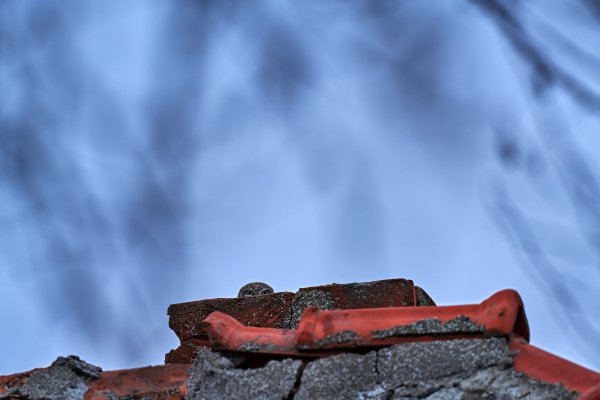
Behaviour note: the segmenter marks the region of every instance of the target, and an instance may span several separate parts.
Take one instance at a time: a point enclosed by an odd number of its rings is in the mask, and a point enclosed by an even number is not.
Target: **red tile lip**
[[[599,400],[600,398],[600,384],[597,384],[597,385],[587,390],[582,393],[578,400]]]
[[[515,370],[522,372],[529,376],[546,382],[563,384],[570,389],[580,392],[582,395],[579,399],[600,400],[600,374],[545,351],[529,344],[520,338],[512,336],[509,341],[509,348],[515,352],[514,365]]]
[[[108,371],[103,371],[98,379],[88,382],[89,388],[83,398],[85,400],[107,400],[115,398],[128,398],[132,397],[154,399],[183,399],[187,392],[187,381],[189,373],[189,366],[184,364],[171,364],[167,365],[153,366],[131,369]]]
[[[216,311],[205,318],[201,324],[201,328],[208,337],[213,349],[218,350],[242,352],[256,352],[274,354],[290,354],[290,351],[294,348],[296,340],[296,331],[283,329],[244,326],[232,317],[226,314]]]
[[[515,334],[529,341],[529,329],[522,301],[518,293],[513,290],[504,290],[495,294],[480,304],[470,305],[447,306],[398,307],[327,311],[310,308],[304,311],[298,329],[297,347],[304,349],[320,349],[328,347],[336,348],[345,347],[344,343],[332,342],[324,346],[325,342],[334,335],[348,330],[356,333],[357,339],[348,344],[352,346],[377,346],[385,344],[413,341],[415,337],[431,336],[438,339],[445,337],[504,336]],[[385,340],[375,333],[396,328],[400,333],[404,327],[436,319],[446,332],[431,333],[433,332],[395,334],[391,332]],[[471,325],[475,331],[471,332],[444,328],[450,321],[462,321]]]
[[[318,355],[327,350],[340,350],[357,347],[380,347],[398,343],[428,340],[439,340],[469,337],[480,337],[516,335],[529,341],[529,330],[521,298],[515,290],[504,290],[495,294],[480,304],[453,306],[397,307],[323,311],[315,308],[305,309],[297,330],[266,328],[244,326],[233,318],[223,313],[213,312],[202,322],[201,328],[208,337],[212,347],[216,350],[302,356]],[[402,332],[403,327],[431,322],[443,330],[437,332],[426,331]],[[457,321],[474,330],[449,329],[449,325]],[[389,335],[384,332],[390,330]]]

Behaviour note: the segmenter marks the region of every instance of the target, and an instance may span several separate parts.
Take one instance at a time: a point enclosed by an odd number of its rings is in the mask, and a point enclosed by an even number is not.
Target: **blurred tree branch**
[[[533,69],[536,92],[540,93],[545,89],[553,85],[561,86],[576,102],[593,112],[596,116],[600,117],[600,95],[587,87],[572,74],[545,55],[542,49],[527,32],[524,26],[516,15],[515,11],[506,6],[501,0],[470,0],[492,17],[497,26],[514,48]]]
[[[524,271],[549,294],[549,298],[557,300],[559,314],[569,322],[575,334],[586,338],[583,343],[592,343],[594,337],[600,336],[600,330],[593,320],[585,317],[586,311],[600,308],[600,302],[581,296],[582,284],[592,291],[598,291],[597,282],[577,282],[577,270],[559,268],[548,253],[554,250],[551,243],[546,243],[535,233],[543,231],[524,210],[522,205],[514,203],[507,192],[507,186],[501,184],[500,189],[492,193],[492,217],[513,246],[523,255],[528,266]],[[549,173],[553,173],[572,210],[564,206],[558,209],[557,216],[571,221],[594,254],[594,263],[597,273],[600,260],[600,186],[597,171],[572,136],[561,106],[554,107],[547,102],[542,104],[539,113],[530,106],[529,111],[543,148],[539,152],[552,168]],[[596,118],[600,118],[600,95],[593,89],[585,85],[576,72],[560,66],[528,32],[518,15],[520,11],[515,2],[512,8],[501,0],[470,0],[490,17],[515,51],[532,68],[534,96],[538,97],[552,87],[560,88],[574,100],[576,104]],[[561,48],[578,62],[597,65],[597,59],[584,51],[571,40],[555,32],[551,32]],[[518,166],[514,159],[524,152],[517,144],[514,137],[503,137],[498,149],[498,155],[503,161],[505,168]],[[541,175],[529,174],[525,177],[533,190],[536,186],[536,181],[541,180]],[[598,350],[589,346],[590,354],[598,354]],[[578,236],[571,239],[574,243],[579,240]],[[592,2],[585,2],[591,8]]]

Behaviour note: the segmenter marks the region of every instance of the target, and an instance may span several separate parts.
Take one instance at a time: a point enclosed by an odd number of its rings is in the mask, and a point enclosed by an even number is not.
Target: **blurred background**
[[[167,324],[166,308],[172,303],[217,297],[234,297],[243,284],[261,279],[280,291],[294,291],[303,286],[405,277],[424,287],[439,305],[477,303],[504,288],[516,288],[524,299],[534,345],[596,370],[600,369],[600,105],[600,2],[596,0],[318,1],[58,1],[1,0],[0,9],[0,375],[48,365],[59,355],[75,354],[107,370],[163,363],[164,354],[179,343]]]

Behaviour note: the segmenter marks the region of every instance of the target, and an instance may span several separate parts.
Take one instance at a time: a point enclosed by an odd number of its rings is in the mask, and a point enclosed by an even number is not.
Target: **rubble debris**
[[[10,381],[5,385],[8,389],[3,393],[0,392],[0,399],[52,400],[83,400],[84,394],[88,391],[88,387],[90,380],[98,379],[102,370],[98,367],[85,362],[78,357],[73,355],[66,357],[59,357],[47,368],[35,370],[23,380],[20,380],[12,386]]]

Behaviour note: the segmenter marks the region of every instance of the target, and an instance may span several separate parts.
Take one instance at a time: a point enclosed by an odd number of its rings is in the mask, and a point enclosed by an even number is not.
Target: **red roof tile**
[[[102,372],[99,379],[91,381],[84,400],[111,400],[117,398],[129,398],[133,395],[140,399],[159,399],[182,400],[187,393],[188,365],[182,364],[167,364],[169,365],[154,366],[134,369],[120,370]]]
[[[402,342],[413,341],[418,337],[423,337],[439,339],[444,337],[448,338],[482,336],[494,336],[516,334],[529,340],[529,330],[520,296],[513,290],[505,290],[495,294],[480,304],[455,306],[417,307],[403,307],[330,311],[324,311],[312,308],[304,312],[299,326],[296,346],[300,349],[319,349],[364,346],[378,347]],[[341,336],[345,332],[348,337],[352,331],[354,339],[345,341],[335,340],[335,335]]]
[[[560,383],[572,390],[576,390],[583,394],[587,394],[589,399],[600,399],[600,374],[590,370],[547,352],[529,344],[523,340],[512,336],[509,345],[510,349],[516,351],[516,355],[514,359],[514,367],[516,370],[524,373],[531,377],[550,383]],[[596,397],[591,396],[596,392]]]
[[[514,290],[506,290],[497,293],[480,304],[472,305],[428,307],[397,307],[325,311],[314,308],[307,309],[303,314],[297,330],[250,327],[244,326],[228,315],[218,312],[211,313],[202,323],[202,328],[209,339],[212,348],[222,350],[303,356],[312,356],[327,355],[327,350],[339,350],[357,347],[380,347],[398,343],[422,340],[438,340],[471,337],[518,335],[529,340],[529,330],[520,296]]]
[[[305,310],[297,330],[250,327],[244,326],[228,315],[218,312],[211,313],[202,323],[202,327],[213,349],[240,353],[311,358],[325,357],[335,353],[361,348],[377,348],[400,343],[484,337],[506,337],[512,350],[518,351],[515,360],[515,369],[537,379],[550,383],[560,383],[570,389],[585,393],[588,399],[599,399],[600,374],[589,370],[529,345],[529,329],[521,298],[515,290],[505,290],[495,294],[480,304],[470,305],[430,307],[398,307],[327,311],[311,308]]]

